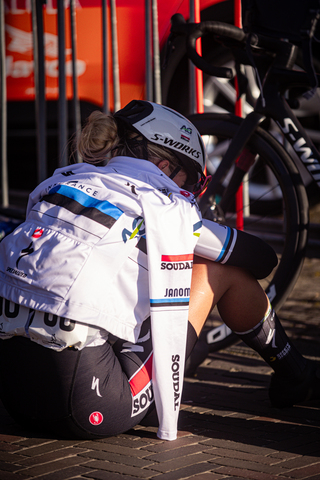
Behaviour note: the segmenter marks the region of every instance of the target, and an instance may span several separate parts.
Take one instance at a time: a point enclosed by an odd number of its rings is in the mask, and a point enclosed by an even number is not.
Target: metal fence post
[[[103,76],[103,112],[107,114],[110,110],[109,101],[109,75],[108,54],[108,38],[107,34],[108,30],[107,31],[108,19],[108,9],[107,0],[102,0],[102,38],[103,46],[102,44]]]
[[[43,17],[43,2],[41,1],[31,0],[32,22],[33,51],[34,65],[35,104],[36,127],[37,135],[37,152],[38,156],[37,161],[38,183],[44,180],[47,175],[47,170],[46,165],[47,161],[46,156],[46,111],[45,88],[45,65],[44,42]]]
[[[74,121],[75,137],[77,145],[80,134],[81,126],[81,119],[80,106],[78,92],[78,84],[77,61],[77,44],[76,21],[76,17],[75,0],[70,0],[70,18],[71,34],[72,56],[72,72],[73,94],[73,113]],[[81,162],[82,158],[80,157],[77,148],[75,154],[77,162]]]
[[[68,161],[67,145],[68,131],[67,110],[66,87],[66,78],[65,55],[65,17],[64,0],[57,0],[58,33],[58,52],[59,74],[59,89],[58,112],[59,150],[60,166],[66,166]]]
[[[150,17],[151,13],[150,6],[150,0],[145,0],[145,45],[146,79],[146,92],[145,96],[147,101],[153,101],[153,86],[152,65],[152,56],[151,33],[151,24]]]
[[[111,24],[112,46],[112,54],[113,76],[113,80],[114,102],[114,111],[121,109],[120,92],[119,67],[118,52],[117,27],[116,4],[115,0],[111,0]]]
[[[158,15],[157,0],[152,0],[152,15],[153,37],[153,55],[154,63],[153,67],[154,71],[154,98],[155,102],[160,104],[162,103],[161,92],[161,79],[160,58],[159,43],[158,20]]]
[[[8,188],[8,179],[7,156],[7,99],[6,76],[6,57],[5,34],[5,23],[4,2],[0,0],[0,37],[1,59],[1,129],[1,183],[2,207],[8,207],[9,203]]]
[[[189,59],[189,107],[191,113],[203,113],[203,80],[202,71],[196,68]],[[190,22],[198,23],[201,21],[200,16],[200,4],[199,0],[190,0],[189,4],[190,12]],[[196,46],[198,54],[201,54],[201,47],[198,40]]]

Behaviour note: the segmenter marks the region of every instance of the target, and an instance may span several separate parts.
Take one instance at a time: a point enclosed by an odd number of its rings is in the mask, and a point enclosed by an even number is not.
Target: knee
[[[261,279],[267,277],[278,264],[278,259],[276,254],[272,247],[258,237],[246,233],[241,231],[237,231],[237,240],[234,249],[227,262],[230,265],[241,267],[248,271],[257,279]]]

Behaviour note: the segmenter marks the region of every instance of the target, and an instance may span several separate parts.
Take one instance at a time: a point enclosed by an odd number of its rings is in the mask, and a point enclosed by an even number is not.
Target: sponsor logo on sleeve
[[[152,364],[153,354],[151,353],[150,355],[137,372],[129,379],[129,383],[132,395],[132,411],[131,416],[133,417],[139,414],[145,410],[151,405],[154,400],[154,397],[152,385]]]
[[[174,400],[174,408],[175,412],[178,408],[179,410],[180,402],[180,356],[178,355],[173,355],[172,358],[172,363],[171,367],[172,373],[173,388]]]
[[[167,269],[168,270],[177,270],[192,269],[193,263],[193,254],[188,254],[184,255],[162,255],[161,258],[161,270]]]

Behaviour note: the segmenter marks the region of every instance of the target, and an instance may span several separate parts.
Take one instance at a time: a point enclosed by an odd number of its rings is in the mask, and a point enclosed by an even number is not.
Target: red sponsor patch
[[[161,261],[164,262],[175,262],[192,261],[193,259],[193,254],[187,254],[185,255],[162,255],[161,257]]]
[[[182,139],[188,142],[190,141],[190,138],[182,134],[181,135],[181,139]]]
[[[187,198],[191,196],[191,193],[185,190],[180,190],[180,194]]]
[[[89,416],[89,420],[91,424],[96,426],[101,424],[103,421],[103,416],[100,412],[96,411],[90,414],[92,415]]]
[[[33,232],[32,238],[39,238],[43,235],[44,231],[44,229],[42,228],[37,228],[36,230],[35,228],[34,234]]]
[[[151,354],[144,364],[141,367],[129,380],[130,387],[133,396],[135,396],[145,388],[149,384],[152,377],[152,364],[153,354]]]

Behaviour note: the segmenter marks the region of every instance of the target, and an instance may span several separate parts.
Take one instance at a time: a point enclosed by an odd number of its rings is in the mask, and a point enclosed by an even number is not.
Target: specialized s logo
[[[18,267],[20,260],[24,257],[33,253],[34,252],[33,245],[33,241],[32,241],[29,246],[24,249],[21,251],[21,255],[18,258],[16,262],[16,267],[18,270]]]
[[[168,270],[177,270],[192,269],[193,263],[193,254],[187,254],[183,255],[162,255],[161,258],[161,270],[167,269]]]
[[[100,393],[99,383],[100,379],[95,377],[94,375],[92,381],[91,389],[96,391],[97,396],[102,397],[102,395]]]

